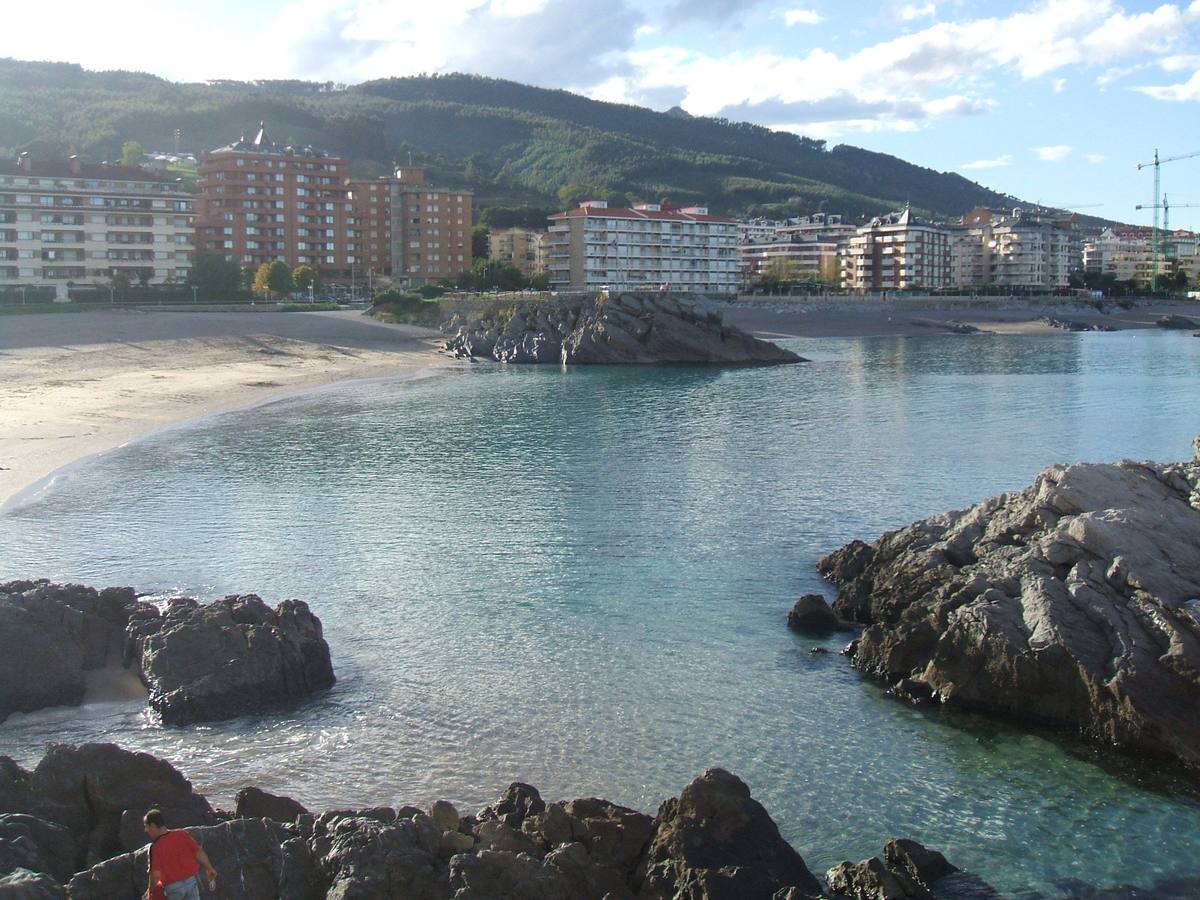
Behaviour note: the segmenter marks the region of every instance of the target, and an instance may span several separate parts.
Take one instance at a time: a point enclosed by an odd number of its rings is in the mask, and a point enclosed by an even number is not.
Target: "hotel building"
[[[952,287],[950,237],[946,230],[920,219],[907,208],[905,210],[874,219],[849,238],[843,257],[842,280],[845,288],[856,291],[883,291],[913,289],[933,290]]]
[[[575,209],[551,215],[549,270],[551,287],[558,290],[595,291],[605,288],[613,290],[669,290],[710,294],[734,294],[739,288],[738,225],[734,219],[709,214],[706,207],[678,208],[647,203],[631,209],[609,208],[604,201],[587,201]]]
[[[546,268],[546,259],[548,247],[547,232],[528,228],[514,227],[505,229],[490,229],[489,234],[489,259],[517,268],[526,279],[531,278],[544,272]]]
[[[120,271],[133,282],[158,284],[185,280],[190,270],[193,248],[193,196],[182,192],[174,182],[137,168],[82,163],[76,156],[63,160],[35,160],[25,152],[14,162],[0,162],[0,286],[54,286],[57,298],[66,299],[68,286],[106,284]]]
[[[396,170],[395,177],[390,179],[391,253],[392,275],[414,286],[455,278],[462,271],[471,269],[472,195],[470,191],[434,187],[426,183],[425,172],[421,168],[403,167]]]

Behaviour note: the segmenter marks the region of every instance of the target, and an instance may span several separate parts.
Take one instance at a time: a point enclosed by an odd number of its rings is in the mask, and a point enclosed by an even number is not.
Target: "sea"
[[[217,805],[232,808],[233,793],[248,783],[295,798],[314,810],[450,800],[469,811],[494,801],[511,781],[534,783],[548,800],[598,796],[651,813],[709,766],[740,775],[814,871],[877,854],[890,836],[916,838],[1015,898],[1200,896],[1200,796],[1194,783],[1050,733],[896,701],[839,655],[847,636],[816,639],[789,631],[784,616],[799,594],[835,591],[816,573],[816,560],[854,538],[869,540],[920,518],[1027,485],[1041,468],[1058,462],[1189,459],[1200,427],[1200,341],[1184,331],[787,340],[809,362],[772,368],[478,366],[351,384],[163,431],[75,466],[0,514],[0,579],[39,577],[97,585],[131,585],[155,598],[257,593],[270,603],[303,598],[321,619],[339,680],[332,690],[268,714],[181,728],[159,726],[133,698],[12,716],[0,725],[0,752],[32,767],[48,742],[112,741],[170,759]]]

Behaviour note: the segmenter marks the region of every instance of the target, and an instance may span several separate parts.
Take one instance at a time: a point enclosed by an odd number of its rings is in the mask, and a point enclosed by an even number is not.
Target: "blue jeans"
[[[168,900],[200,900],[200,891],[199,882],[197,876],[193,876],[162,886]]]

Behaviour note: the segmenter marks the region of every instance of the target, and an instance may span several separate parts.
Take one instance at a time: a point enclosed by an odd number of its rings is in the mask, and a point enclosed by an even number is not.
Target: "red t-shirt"
[[[162,885],[168,885],[198,874],[199,866],[195,856],[200,847],[186,830],[170,830],[155,840],[151,847],[150,855],[151,859],[150,865],[151,871],[159,871]]]

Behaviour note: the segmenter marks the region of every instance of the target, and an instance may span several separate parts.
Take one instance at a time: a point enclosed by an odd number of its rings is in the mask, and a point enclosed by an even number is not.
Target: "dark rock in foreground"
[[[1156,320],[1155,324],[1160,328],[1171,330],[1190,330],[1200,327],[1200,322],[1184,316],[1175,314],[1171,314],[1161,316]]]
[[[409,900],[689,900],[810,900],[822,895],[822,887],[742,781],[720,769],[709,770],[661,807],[656,818],[595,798],[547,803],[532,786],[514,782],[497,803],[472,816],[461,816],[452,804],[438,800],[426,812],[414,807],[294,814],[299,804],[249,789],[239,798],[239,807],[274,802],[286,822],[268,816],[222,821],[168,763],[108,745],[54,746],[32,774],[3,759],[11,776],[0,787],[0,836],[19,835],[0,857],[0,897],[70,897],[74,900],[139,900],[146,886],[146,837],[120,847],[112,841],[118,821],[125,826],[147,806],[162,803],[169,827],[187,827],[217,868],[220,896],[226,900],[390,898]],[[888,866],[924,883],[958,872],[937,854],[911,842],[889,842]],[[94,784],[105,784],[104,814],[97,820],[79,806]],[[65,772],[74,765],[81,775],[69,784]]]
[[[466,321],[451,320],[457,332],[443,345],[445,350],[462,358],[487,358],[511,363],[596,364],[681,364],[766,365],[801,362],[799,355],[724,324],[721,313],[704,298],[656,293],[618,293],[520,301],[511,306],[483,312]]]
[[[791,629],[814,634],[827,634],[854,627],[841,619],[829,606],[822,594],[808,594],[800,597],[789,612],[787,618],[787,624]]]
[[[1029,488],[918,522],[868,545],[856,541],[820,561],[820,570],[841,587],[834,609],[849,619],[870,625],[850,648],[855,666],[899,686],[899,693],[912,697],[922,693],[949,705],[1076,730],[1097,742],[1200,767],[1200,438],[1196,439],[1197,460],[1179,464],[1133,463],[1054,466],[1040,473]]]
[[[110,588],[100,591],[82,585],[58,585],[43,581],[15,581],[0,586],[0,651],[7,664],[0,669],[0,721],[15,712],[29,712],[46,706],[79,704],[84,698],[87,672],[123,666],[138,675],[149,692],[149,704],[167,725],[216,720],[259,711],[332,685],[335,679],[320,622],[302,601],[288,599],[272,610],[254,595],[228,597],[205,606],[185,597],[171,600],[164,611],[138,600],[133,588]]]

